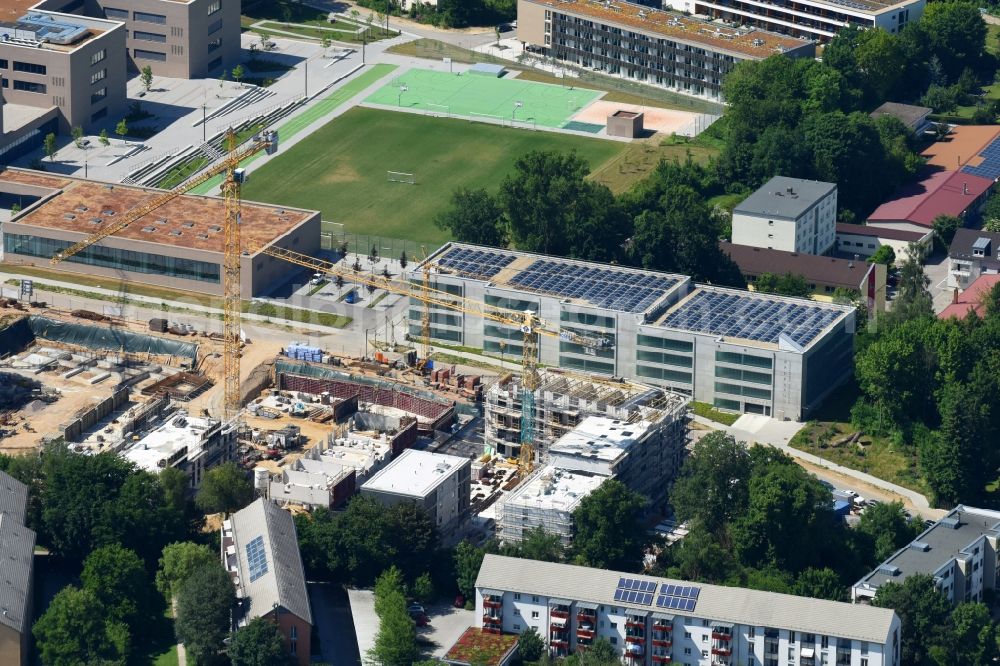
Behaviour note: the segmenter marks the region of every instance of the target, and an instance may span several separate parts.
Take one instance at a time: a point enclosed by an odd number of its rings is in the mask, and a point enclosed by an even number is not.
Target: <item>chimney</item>
[[[953,288],[952,301],[953,305],[954,304],[958,302],[959,291],[958,288]]]
[[[968,195],[969,193],[967,183],[963,183],[963,193],[964,195]]]

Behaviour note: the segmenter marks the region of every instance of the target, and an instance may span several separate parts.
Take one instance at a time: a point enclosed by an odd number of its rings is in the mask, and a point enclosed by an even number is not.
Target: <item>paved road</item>
[[[308,589],[313,615],[323,661],[331,666],[360,666],[361,662],[350,604],[346,592],[338,585],[327,583],[309,582]]]
[[[838,487],[852,490],[868,497],[881,493],[889,494],[889,499],[899,499],[913,512],[924,518],[938,519],[947,513],[943,510],[931,508],[925,496],[911,490],[876,477],[829,461],[812,454],[791,447],[788,442],[804,424],[793,422],[785,422],[759,416],[744,415],[731,427],[697,416],[693,417],[695,421],[710,428],[731,433],[738,441],[753,442],[774,446],[796,459],[809,471]]]

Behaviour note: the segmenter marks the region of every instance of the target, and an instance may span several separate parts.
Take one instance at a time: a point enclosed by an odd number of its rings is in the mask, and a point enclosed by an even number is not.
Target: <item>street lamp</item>
[[[514,108],[512,112],[512,118],[513,120],[516,116],[516,110],[523,107],[523,102],[521,101],[515,101],[514,104]]]
[[[400,85],[399,90],[397,101],[397,106],[401,106],[401,98],[402,94],[408,91],[408,87],[404,84],[405,85]]]

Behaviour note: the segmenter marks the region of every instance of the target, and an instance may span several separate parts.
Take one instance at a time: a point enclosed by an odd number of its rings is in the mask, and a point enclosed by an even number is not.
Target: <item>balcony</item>
[[[645,637],[640,634],[626,634],[625,639],[626,643],[633,644],[641,644],[645,643]]]
[[[489,597],[484,597],[483,603],[484,607],[489,608],[502,608],[503,604],[502,600],[496,600]]]
[[[625,627],[634,627],[643,628],[645,627],[645,623],[644,619],[640,618],[630,618],[632,617],[626,619]]]
[[[581,627],[577,627],[577,637],[581,639],[585,639],[590,640],[594,638],[594,632],[593,628],[588,629]]]
[[[651,656],[653,663],[662,664],[669,664],[672,662],[672,658],[670,655],[660,654],[652,654]]]
[[[550,616],[554,618],[567,619],[569,618],[569,611],[564,610],[552,609],[550,612]]]
[[[578,623],[585,623],[593,625],[596,623],[596,615],[594,614],[578,613],[576,618]]]
[[[672,646],[672,642],[670,639],[660,638],[655,638],[655,636],[652,640],[652,645],[656,647],[670,648]]]
[[[727,657],[731,656],[733,650],[729,647],[723,647],[720,646],[711,648],[711,653],[716,656]]]
[[[732,634],[727,631],[723,631],[713,630],[712,635],[713,640],[726,641],[730,641],[732,638]]]

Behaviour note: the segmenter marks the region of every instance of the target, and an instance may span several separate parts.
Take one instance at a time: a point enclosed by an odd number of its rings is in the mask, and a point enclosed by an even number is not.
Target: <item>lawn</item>
[[[327,222],[343,222],[347,231],[409,240],[434,246],[449,240],[449,234],[433,225],[433,218],[448,206],[449,197],[457,186],[495,188],[512,169],[515,159],[532,150],[576,151],[595,168],[618,155],[625,146],[618,142],[568,135],[507,128],[461,120],[355,107],[256,170],[242,192],[246,199],[319,210]],[[387,171],[413,172],[417,185],[387,182]]]
[[[635,183],[649,175],[661,159],[670,161],[675,160],[684,162],[689,154],[696,163],[706,163],[720,152],[713,147],[702,145],[696,140],[690,142],[682,138],[674,139],[668,137],[660,140],[635,141],[626,145],[620,154],[592,173],[592,179],[607,185],[614,193],[621,193],[631,188]],[[744,197],[738,195],[737,202]]]
[[[450,73],[430,70],[413,69],[393,79],[366,99],[366,103],[406,109],[416,109],[469,117],[489,116],[494,119],[516,120],[554,128],[563,127],[570,117],[599,97],[600,91],[572,88],[559,85],[544,84],[515,78],[511,79],[469,74],[457,76]]]
[[[740,414],[725,412],[719,410],[707,403],[695,401],[690,402],[691,409],[696,415],[731,427],[739,419]]]

